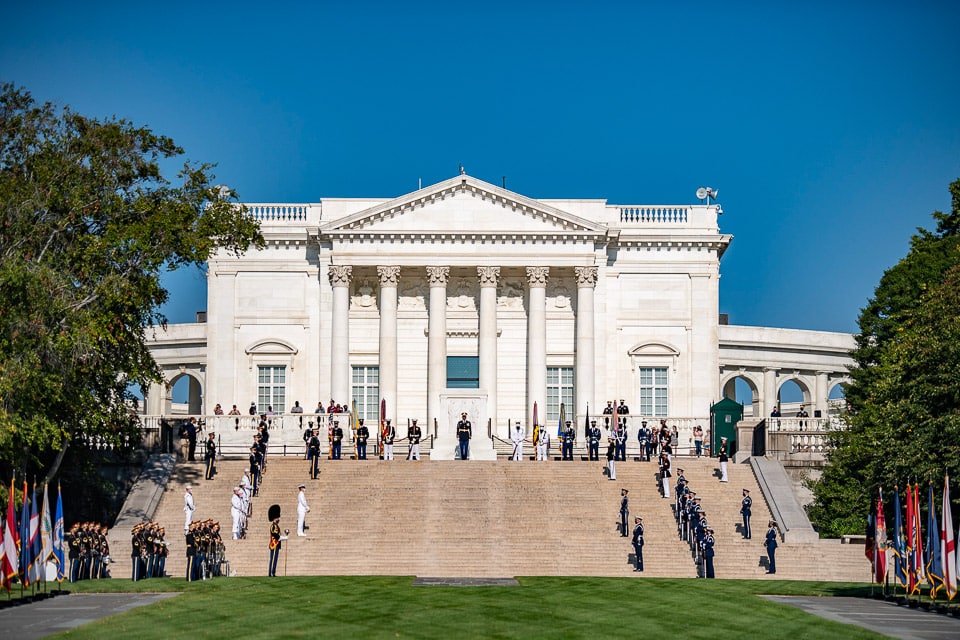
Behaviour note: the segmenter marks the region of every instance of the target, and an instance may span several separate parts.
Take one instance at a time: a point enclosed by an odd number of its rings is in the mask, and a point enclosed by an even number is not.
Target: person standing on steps
[[[356,435],[356,448],[357,460],[367,460],[366,450],[367,446],[367,441],[369,438],[369,429],[364,424],[364,419],[358,419],[359,426]]]
[[[721,437],[721,443],[718,454],[719,464],[720,462],[721,475],[720,482],[724,483],[728,482],[727,464],[728,460],[727,445],[727,437]]]
[[[632,540],[635,553],[635,572],[643,572],[643,556],[642,554],[644,542],[644,530],[641,516],[636,516]]]
[[[703,554],[705,565],[705,578],[711,579],[715,578],[714,569],[714,559],[715,553],[714,548],[715,542],[714,531],[712,527],[706,525],[705,529],[706,533],[703,540]]]
[[[394,460],[394,443],[396,436],[396,429],[391,423],[391,419],[388,418],[384,427],[382,435],[384,450],[383,459],[391,461]]]
[[[231,512],[232,524],[231,531],[233,540],[238,540],[241,536],[241,524],[244,511],[244,502],[242,496],[242,490],[240,486],[235,486],[233,490],[233,494],[231,498]]]
[[[628,489],[622,487],[621,491],[620,518],[620,525],[621,537],[628,537],[628,522],[629,512]]]
[[[278,560],[282,543],[279,523],[280,517],[280,509],[279,505],[271,505],[268,514],[271,522],[269,532],[269,541],[268,545],[269,549],[268,572],[268,577],[275,577]]]
[[[515,427],[511,437],[513,448],[511,459],[513,461],[522,461],[523,453],[524,434],[519,421],[516,421]]]
[[[562,433],[561,441],[562,453],[562,460],[573,461],[573,450],[576,437],[576,434],[571,421],[566,421],[564,430]]]
[[[305,521],[306,513],[310,511],[310,508],[305,497],[305,485],[301,483],[298,487],[297,510],[298,516],[297,535],[301,537],[305,536]]]
[[[743,526],[743,535],[744,539],[751,539],[751,533],[750,524],[752,501],[749,490],[745,488],[742,491],[743,498],[741,504],[741,508],[740,513],[742,514]]]
[[[612,436],[612,432],[609,432],[608,437],[607,459],[608,463],[608,476],[610,480],[616,480],[616,467],[615,444]]]
[[[208,434],[208,438],[205,444],[205,451],[206,471],[205,480],[212,480],[216,471],[215,467],[216,449],[215,434],[212,432]]]
[[[472,424],[467,418],[467,412],[461,413],[461,419],[457,424],[457,432],[459,451],[459,456],[461,460],[467,460],[469,457],[469,444],[472,437]]]
[[[768,558],[768,574],[776,574],[775,552],[778,546],[777,537],[778,537],[777,524],[775,520],[770,520],[768,524],[768,528],[765,539],[764,546],[765,546]]]
[[[536,461],[546,461],[549,453],[550,437],[549,430],[541,426],[535,426],[536,454]]]
[[[195,510],[194,498],[192,494],[192,486],[188,484],[185,488],[184,503],[185,520],[184,527],[184,531],[185,535],[189,531],[192,521],[193,513]]]
[[[596,419],[591,421],[591,426],[587,435],[588,436],[589,450],[589,461],[599,461],[599,442],[601,438],[601,432],[597,425]]]
[[[412,419],[407,435],[407,439],[409,443],[408,460],[420,461],[420,442],[422,435],[421,430],[417,423],[417,419]]]

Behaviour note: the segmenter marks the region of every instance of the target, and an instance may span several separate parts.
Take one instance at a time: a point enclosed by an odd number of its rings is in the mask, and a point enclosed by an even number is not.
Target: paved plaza
[[[35,603],[7,608],[0,611],[0,636],[20,640],[34,640],[83,625],[90,622],[139,607],[149,605],[179,594],[176,593],[157,593],[155,594],[76,594],[52,598]]]

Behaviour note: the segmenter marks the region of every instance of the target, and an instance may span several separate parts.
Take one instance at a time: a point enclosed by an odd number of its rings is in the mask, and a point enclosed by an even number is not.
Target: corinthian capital
[[[589,266],[587,267],[575,267],[574,269],[578,287],[593,287],[596,285],[598,273],[598,268],[595,266]]]
[[[378,266],[377,270],[380,286],[397,286],[399,281],[400,271],[400,266]]]
[[[482,287],[496,287],[499,281],[500,271],[500,267],[484,266],[477,267],[477,272],[481,288]]]
[[[534,266],[532,267],[526,267],[526,273],[528,280],[528,286],[532,288],[545,288],[546,286],[549,274],[549,267],[543,266]]]
[[[438,267],[426,266],[428,277],[430,287],[439,286],[446,286],[449,280],[449,267],[445,266]]]
[[[328,272],[328,276],[331,286],[336,287],[345,287],[349,286],[352,276],[352,266],[342,265],[330,265]]]

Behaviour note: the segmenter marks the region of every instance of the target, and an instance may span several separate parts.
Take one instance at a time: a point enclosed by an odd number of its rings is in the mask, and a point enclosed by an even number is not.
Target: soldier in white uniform
[[[420,459],[420,442],[422,435],[421,429],[417,424],[417,419],[412,419],[410,428],[408,430],[407,440],[408,439],[410,448],[408,454],[408,459],[419,461]]]
[[[546,461],[549,452],[550,438],[549,430],[540,425],[537,431],[537,436],[536,449],[537,447],[536,458],[539,461]]]
[[[189,531],[195,507],[194,499],[192,493],[192,485],[187,485],[185,489],[184,502],[185,521],[184,528],[185,534]]]
[[[394,460],[394,443],[396,436],[396,431],[394,426],[392,426],[390,419],[386,419],[386,423],[383,432],[384,460]]]
[[[297,535],[302,537],[306,535],[304,532],[305,526],[305,514],[311,510],[307,503],[305,496],[305,484],[300,484],[298,488],[298,497],[297,510],[298,516]]]
[[[511,437],[514,447],[511,460],[516,461],[522,461],[522,454],[524,438],[524,434],[519,421],[517,421]]]
[[[243,515],[243,504],[242,491],[240,487],[236,486],[233,490],[233,495],[231,498],[232,536],[235,541],[241,538],[241,530]]]

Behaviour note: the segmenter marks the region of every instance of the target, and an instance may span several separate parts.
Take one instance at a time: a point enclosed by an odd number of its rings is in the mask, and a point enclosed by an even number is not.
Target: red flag
[[[918,592],[920,584],[926,582],[926,576],[923,551],[923,538],[921,524],[921,517],[919,497],[919,483],[915,483],[913,497],[915,503],[913,511],[914,515],[914,522],[913,529],[915,537],[915,542],[913,551],[917,577],[916,578]]]
[[[874,562],[875,574],[875,579],[878,584],[882,584],[885,580],[887,563],[886,556],[887,542],[885,524],[885,519],[882,495],[882,487],[879,491],[877,506],[876,523],[875,544],[874,548],[875,556]]]
[[[912,487],[908,481],[906,492],[906,548],[907,570],[908,574],[907,579],[907,592],[911,594],[914,593],[918,586],[917,566],[915,553],[914,553],[916,541],[915,529],[916,519],[914,511],[915,505]]]
[[[3,541],[3,549],[2,564],[0,564],[0,576],[5,587],[10,590],[12,578],[18,574],[19,558],[19,539],[14,506],[14,487],[15,479],[11,479],[10,489]]]
[[[941,542],[942,575],[947,596],[951,600],[956,596],[957,587],[956,547],[953,533],[952,514],[950,503],[949,477],[945,475],[942,505],[942,515],[940,536]]]

